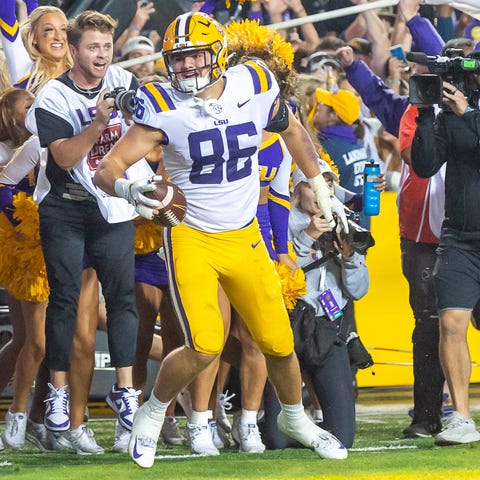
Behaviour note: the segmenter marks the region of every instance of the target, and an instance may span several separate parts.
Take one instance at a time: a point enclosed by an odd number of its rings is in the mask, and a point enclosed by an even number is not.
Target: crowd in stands
[[[408,438],[432,437],[438,446],[480,441],[468,404],[469,355],[462,339],[479,296],[473,285],[460,308],[442,297],[439,304],[434,274],[443,233],[447,161],[430,172],[416,125],[428,116],[431,125],[443,106],[460,118],[478,115],[480,95],[480,9],[465,2],[466,9],[455,9],[446,1],[401,0],[393,7],[374,9],[368,0],[314,2],[310,0],[178,0],[165,32],[155,26],[158,1],[130,1],[131,15],[117,22],[100,2],[85,2],[84,10],[67,19],[65,6],[31,0],[2,0],[0,7],[0,238],[0,286],[6,290],[14,337],[0,349],[0,394],[14,377],[13,396],[0,438],[0,449],[23,449],[27,440],[43,452],[72,450],[80,454],[103,454],[106,448],[131,455],[136,464],[151,467],[158,438],[171,445],[189,444],[196,455],[219,455],[222,448],[238,448],[242,454],[260,454],[269,449],[305,445],[324,458],[344,459],[355,440],[355,373],[361,362],[352,357],[349,341],[358,341],[353,303],[369,292],[368,247],[359,248],[348,234],[348,214],[368,233],[371,218],[363,213],[364,163],[373,160],[381,166],[376,189],[397,192],[402,271],[409,285],[409,301],[415,322],[412,334],[414,384],[412,417],[402,433]],[[116,382],[104,396],[116,416],[112,445],[99,446],[88,424],[87,405],[92,380],[96,329],[106,330]],[[461,85],[450,78],[442,106],[410,103],[411,77],[430,72],[428,64],[408,61],[408,52],[422,52],[426,59],[465,57],[477,62],[477,69]],[[187,194],[187,216],[184,224],[164,229],[150,220],[158,204],[145,196],[163,178],[179,184]],[[198,47],[178,53],[181,29],[195,37],[203,27],[206,32]],[[153,392],[145,392],[148,358],[159,360],[161,367]],[[133,109],[117,103],[116,95],[105,95],[117,87],[136,92]],[[354,13],[312,23],[310,15],[358,6]],[[455,351],[462,354],[462,371],[458,373],[452,360]],[[443,409],[446,391],[452,396],[454,411]],[[177,419],[181,407],[187,419],[184,433]],[[463,329],[454,330],[455,314],[460,309]],[[196,73],[189,76],[178,70],[180,63]],[[243,265],[231,261],[239,251]],[[309,402],[302,406],[301,385]],[[471,153],[480,162],[480,146]],[[284,29],[275,24],[296,20]]]

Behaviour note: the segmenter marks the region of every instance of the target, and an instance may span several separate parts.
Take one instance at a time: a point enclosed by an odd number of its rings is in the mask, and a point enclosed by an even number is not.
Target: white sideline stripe
[[[417,449],[418,447],[419,446],[411,445],[399,445],[397,446],[392,446],[374,447],[356,448],[352,448],[348,449],[349,452],[352,451],[360,452],[365,451],[378,451],[387,450],[408,449]]]
[[[202,458],[202,456],[197,454],[185,454],[183,455],[159,455],[155,456],[155,459],[161,460],[166,459],[170,459],[189,458]]]
[[[389,450],[410,449],[417,449],[419,446],[411,445],[400,445],[396,446],[392,445],[390,446],[369,447],[361,448],[351,448],[347,450],[350,452],[377,451]],[[186,454],[184,455],[159,455],[155,456],[155,460],[171,459],[186,458],[198,458],[202,455],[194,454]]]

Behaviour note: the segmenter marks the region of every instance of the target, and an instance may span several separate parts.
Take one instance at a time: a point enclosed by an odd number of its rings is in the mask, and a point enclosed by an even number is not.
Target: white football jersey
[[[258,150],[262,140],[262,131],[269,123],[274,102],[280,92],[273,74],[259,61],[250,61],[228,69],[225,75],[225,89],[220,98],[203,100],[176,90],[167,83],[151,83],[139,88],[137,95],[138,103],[134,119],[136,123],[160,129],[164,133],[163,160],[172,182],[184,191],[187,202],[187,214],[183,223],[201,231],[214,232],[235,230],[243,227],[254,219],[259,198],[259,181]]]
[[[40,91],[26,117],[26,126],[33,133],[38,135],[42,147],[46,147],[52,142],[61,138],[70,138],[79,134],[95,119],[96,105],[100,92],[107,87],[111,89],[121,86],[128,89],[131,85],[132,73],[112,65],[108,70],[103,82],[96,93],[87,95],[79,93],[72,85],[66,74],[49,81]],[[138,216],[133,206],[123,199],[109,195],[95,185],[94,175],[99,163],[128,128],[120,111],[113,111],[109,123],[89,153],[69,171],[69,181],[79,183],[96,199],[103,216],[110,223],[126,221]],[[65,175],[49,156],[46,167],[40,170],[36,193],[40,199],[47,193],[39,190],[42,186],[48,190],[65,183]],[[153,172],[145,160],[141,159],[126,171],[125,177],[134,180],[151,176]]]

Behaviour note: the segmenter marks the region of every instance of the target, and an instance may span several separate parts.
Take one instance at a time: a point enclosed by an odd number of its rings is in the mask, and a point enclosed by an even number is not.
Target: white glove
[[[330,227],[335,227],[335,221],[332,214],[332,203],[331,199],[333,195],[324,179],[323,174],[319,173],[317,176],[307,179],[312,189],[315,194],[317,203],[319,207],[322,211],[323,215],[328,222]]]
[[[115,181],[114,188],[116,195],[126,200],[135,207],[135,210],[143,217],[149,220],[153,220],[153,211],[161,206],[160,201],[145,196],[144,193],[150,191],[154,191],[156,188],[155,182],[160,182],[163,178],[159,175],[155,175],[147,179],[142,179],[134,181],[128,180],[124,178],[119,178]]]
[[[344,231],[347,235],[349,232],[349,228],[344,205],[337,197],[333,196],[332,195],[331,200],[332,213],[333,212],[337,218],[337,222],[336,231],[338,233]]]

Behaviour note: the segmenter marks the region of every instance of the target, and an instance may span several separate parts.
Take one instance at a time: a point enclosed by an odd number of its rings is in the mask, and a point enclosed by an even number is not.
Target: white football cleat
[[[210,425],[203,425],[187,423],[185,431],[187,440],[190,444],[192,453],[203,456],[216,456],[221,454],[215,445],[214,446]]]
[[[149,468],[153,465],[156,452],[157,443],[159,438],[165,416],[164,412],[160,413],[152,408],[147,400],[136,412],[134,418],[131,435],[128,447],[128,451],[131,457],[136,464],[143,468]]]
[[[316,425],[305,415],[305,420],[300,426],[296,425],[294,426],[290,425],[286,416],[282,410],[278,415],[277,422],[279,430],[283,433],[289,436],[303,445],[314,450],[321,458],[328,459],[337,459],[339,460],[347,458],[348,454],[347,450],[343,444],[332,434]]]
[[[264,453],[266,447],[263,443],[261,437],[257,424],[245,424],[239,423],[238,427],[239,441],[239,453],[255,454],[259,454]]]

